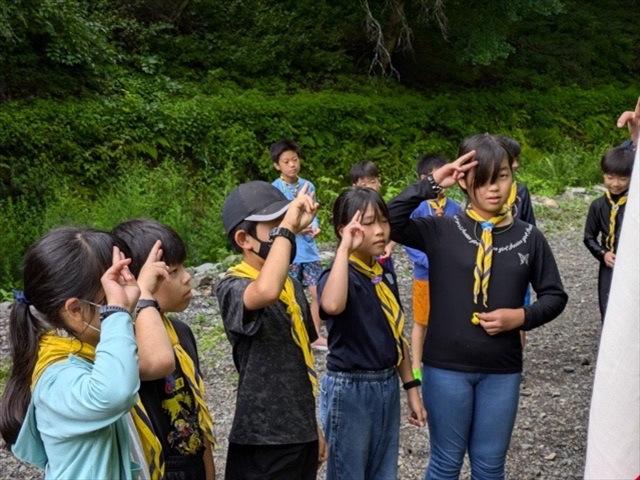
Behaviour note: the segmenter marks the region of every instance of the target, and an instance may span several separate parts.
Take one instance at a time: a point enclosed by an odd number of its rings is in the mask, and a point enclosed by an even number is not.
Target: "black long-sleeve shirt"
[[[489,373],[514,373],[522,371],[522,350],[518,328],[490,337],[481,326],[471,324],[472,312],[488,312],[500,308],[525,308],[525,320],[522,330],[529,330],[555,319],[563,310],[568,301],[552,251],[542,233],[534,226],[517,219],[507,226],[494,229],[493,238],[494,251],[487,307],[482,306],[482,295],[475,304],[473,290],[475,260],[481,232],[479,224],[463,213],[453,216],[410,218],[411,213],[421,201],[435,197],[427,181],[423,180],[410,186],[388,204],[391,229],[391,239],[404,245],[424,251],[430,260],[430,292],[431,308],[429,326],[422,360],[426,365],[450,370]],[[532,305],[523,306],[523,300],[529,282],[538,296]]]
[[[584,236],[584,244],[591,253],[598,261],[603,262],[604,256],[607,250],[605,245],[606,239],[609,233],[609,224],[610,220],[611,206],[607,198],[604,195],[595,199],[590,205],[585,225]],[[617,251],[619,237],[626,207],[626,203],[619,207],[618,213],[616,219],[614,246],[614,252]],[[620,195],[611,197],[616,203],[619,199]]]

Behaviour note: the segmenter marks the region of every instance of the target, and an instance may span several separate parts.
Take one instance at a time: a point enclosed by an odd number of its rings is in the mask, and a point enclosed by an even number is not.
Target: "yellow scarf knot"
[[[611,207],[609,222],[609,231],[607,236],[605,240],[605,244],[608,251],[614,252],[616,223],[617,217],[620,207],[626,203],[628,198],[627,194],[623,195],[619,198],[617,202],[613,201],[610,193],[608,190],[604,193]]]

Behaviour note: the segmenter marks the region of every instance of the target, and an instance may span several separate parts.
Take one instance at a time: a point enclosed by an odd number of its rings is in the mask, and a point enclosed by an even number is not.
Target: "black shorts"
[[[311,480],[316,479],[318,466],[318,440],[309,443],[280,445],[243,445],[229,442],[225,472],[225,480]]]
[[[170,456],[165,458],[165,474],[162,480],[204,480],[206,476],[203,454],[197,454],[199,455]]]

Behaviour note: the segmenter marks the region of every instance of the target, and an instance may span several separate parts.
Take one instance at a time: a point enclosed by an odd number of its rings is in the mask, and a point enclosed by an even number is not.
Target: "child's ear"
[[[273,162],[274,167],[277,171],[281,171],[281,169],[278,162]]]
[[[458,180],[458,182],[459,186],[465,191],[467,191],[467,182],[466,177],[463,177]]]
[[[235,232],[234,236],[234,240],[239,247],[243,250],[253,250],[250,241],[250,236],[245,231],[240,229]]]
[[[65,323],[75,330],[76,324],[81,325],[84,320],[84,313],[82,307],[81,300],[76,297],[73,297],[66,300],[62,309],[61,316],[65,319]]]

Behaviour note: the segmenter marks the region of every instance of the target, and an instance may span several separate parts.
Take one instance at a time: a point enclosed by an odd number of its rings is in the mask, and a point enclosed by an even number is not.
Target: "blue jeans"
[[[327,463],[327,480],[361,480],[365,479],[380,480],[396,480],[399,447],[400,405],[399,382],[395,367],[380,371],[338,372],[328,371],[322,379],[319,406],[320,418],[329,449],[329,457]]]
[[[424,480],[458,479],[463,462],[465,453],[469,453],[472,480],[505,479],[505,461],[517,412],[521,374],[487,374],[452,371],[425,366],[423,370],[422,394],[427,412],[431,445],[429,463]]]

